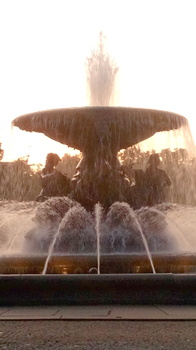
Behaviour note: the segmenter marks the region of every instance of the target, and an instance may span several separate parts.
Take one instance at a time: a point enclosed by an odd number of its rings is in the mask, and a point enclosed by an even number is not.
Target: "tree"
[[[0,187],[0,199],[23,201],[28,201],[35,200],[41,189],[41,183],[39,173],[40,175],[40,170],[39,166],[34,170],[28,163],[28,158],[19,158],[17,161],[11,162],[0,163],[0,174],[1,178]]]
[[[4,150],[1,148],[2,144],[1,142],[0,144],[0,162],[3,158],[4,154]]]

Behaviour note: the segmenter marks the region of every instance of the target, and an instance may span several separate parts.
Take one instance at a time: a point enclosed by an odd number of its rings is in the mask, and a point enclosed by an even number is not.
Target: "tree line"
[[[30,165],[27,158],[20,158],[12,163],[6,163],[0,160],[0,200],[33,201],[41,191],[41,182],[40,178],[41,166],[40,164]],[[166,171],[172,182],[170,197],[170,202],[177,203],[188,205],[196,205],[196,158],[190,159],[188,153],[185,149],[177,149],[173,150],[169,149],[163,149],[159,154],[161,158],[161,168]],[[127,172],[128,177],[132,169],[146,169],[148,164],[148,159],[151,153],[156,152],[142,151],[137,145],[124,150],[120,151],[118,155]],[[65,154],[58,169],[72,178],[76,171],[76,167],[81,158],[81,154],[72,156],[67,154]]]

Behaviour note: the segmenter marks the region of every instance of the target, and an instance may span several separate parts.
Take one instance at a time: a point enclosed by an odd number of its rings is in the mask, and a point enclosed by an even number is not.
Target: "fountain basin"
[[[100,264],[100,270],[101,274],[133,274],[152,273],[152,268],[148,257],[144,254],[105,254],[101,255]],[[97,258],[95,254],[87,254],[89,255],[80,254],[72,255],[53,255],[49,261],[46,274],[62,275],[96,274],[97,262]],[[7,275],[42,274],[43,269],[48,255],[38,255],[26,256],[20,255],[12,256],[4,256],[0,257],[0,275]],[[156,273],[162,274],[171,273],[175,274],[196,273],[196,256],[192,254],[167,254],[160,253],[158,254],[152,254],[152,259]]]
[[[196,305],[196,275],[190,274],[118,274],[88,275],[84,274],[80,275],[0,275],[0,306],[12,306],[19,305],[23,306],[44,305],[107,305],[111,304],[132,305],[153,305],[157,304],[168,305]]]

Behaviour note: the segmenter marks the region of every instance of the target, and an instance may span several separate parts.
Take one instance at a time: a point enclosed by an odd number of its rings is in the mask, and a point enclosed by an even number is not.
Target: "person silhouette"
[[[67,175],[62,173],[56,169],[56,167],[61,160],[59,156],[57,154],[53,153],[48,153],[46,159],[45,166],[42,170],[41,175],[41,179],[42,189],[39,195],[36,200],[37,201],[43,201],[50,197],[59,196],[64,196],[68,195],[71,189],[71,181]]]
[[[167,196],[168,194],[166,188],[171,185],[171,181],[169,177],[166,172],[158,167],[161,163],[160,159],[159,154],[155,153],[150,155],[148,163],[149,163],[149,165],[145,172],[147,182],[151,188],[152,190],[151,195],[149,198],[148,205],[152,205],[162,203],[167,201]]]

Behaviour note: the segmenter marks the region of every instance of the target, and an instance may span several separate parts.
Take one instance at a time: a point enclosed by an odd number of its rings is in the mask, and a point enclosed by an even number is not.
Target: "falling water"
[[[126,237],[127,237],[128,239],[129,234],[133,237],[136,233],[136,236],[140,235],[142,242],[143,245],[147,254],[153,273],[156,273],[149,248],[148,243],[142,229],[142,227],[135,213],[128,203],[122,202],[115,202],[111,207],[107,215],[106,221],[109,231],[116,231],[116,227],[120,232],[120,236],[125,238],[125,240],[123,240],[123,252],[126,247],[127,242]],[[126,236],[121,234],[121,228],[123,233],[124,229],[125,228]]]
[[[19,236],[22,230],[24,230],[24,229],[26,225],[27,224],[32,220],[32,216],[34,213],[36,209],[34,209],[31,215],[27,217],[27,218],[23,223],[21,226],[16,232],[14,236],[11,241],[11,243],[10,241],[7,247],[6,252],[7,253],[9,253],[14,244],[16,240]]]
[[[55,234],[51,244],[49,247],[48,253],[45,263],[42,273],[42,275],[45,275],[47,270],[49,261],[52,255],[56,241],[60,232],[61,226],[60,224],[58,228],[58,229]],[[67,213],[66,214],[67,216]]]
[[[8,222],[10,221],[10,220],[9,216],[8,218],[4,219],[0,225],[0,228]]]
[[[188,241],[184,235],[182,230],[180,228],[178,224],[173,220],[167,216],[165,214],[154,208],[150,208],[150,211],[158,214],[162,216],[166,221],[168,223],[170,222],[173,226],[174,227],[177,229],[178,233],[178,234],[185,245],[187,247],[188,251],[191,251],[192,250],[192,246],[191,245],[189,241],[188,243]]]
[[[95,206],[95,227],[97,239],[97,273],[100,274],[100,236],[101,232],[100,227],[102,211],[102,208],[100,204],[98,202]]]
[[[187,241],[189,240],[187,240],[179,226],[172,220],[173,219],[168,218],[167,217],[166,222],[170,222],[173,226],[174,227],[176,228],[181,239],[187,248],[189,252],[190,251],[193,249],[193,248],[190,242]]]
[[[152,271],[155,275],[156,273],[156,272],[153,262],[152,258],[148,245],[147,241],[143,232],[140,224],[136,216],[135,215],[135,220],[140,233],[141,237],[143,241],[144,246],[149,260],[151,265]]]

